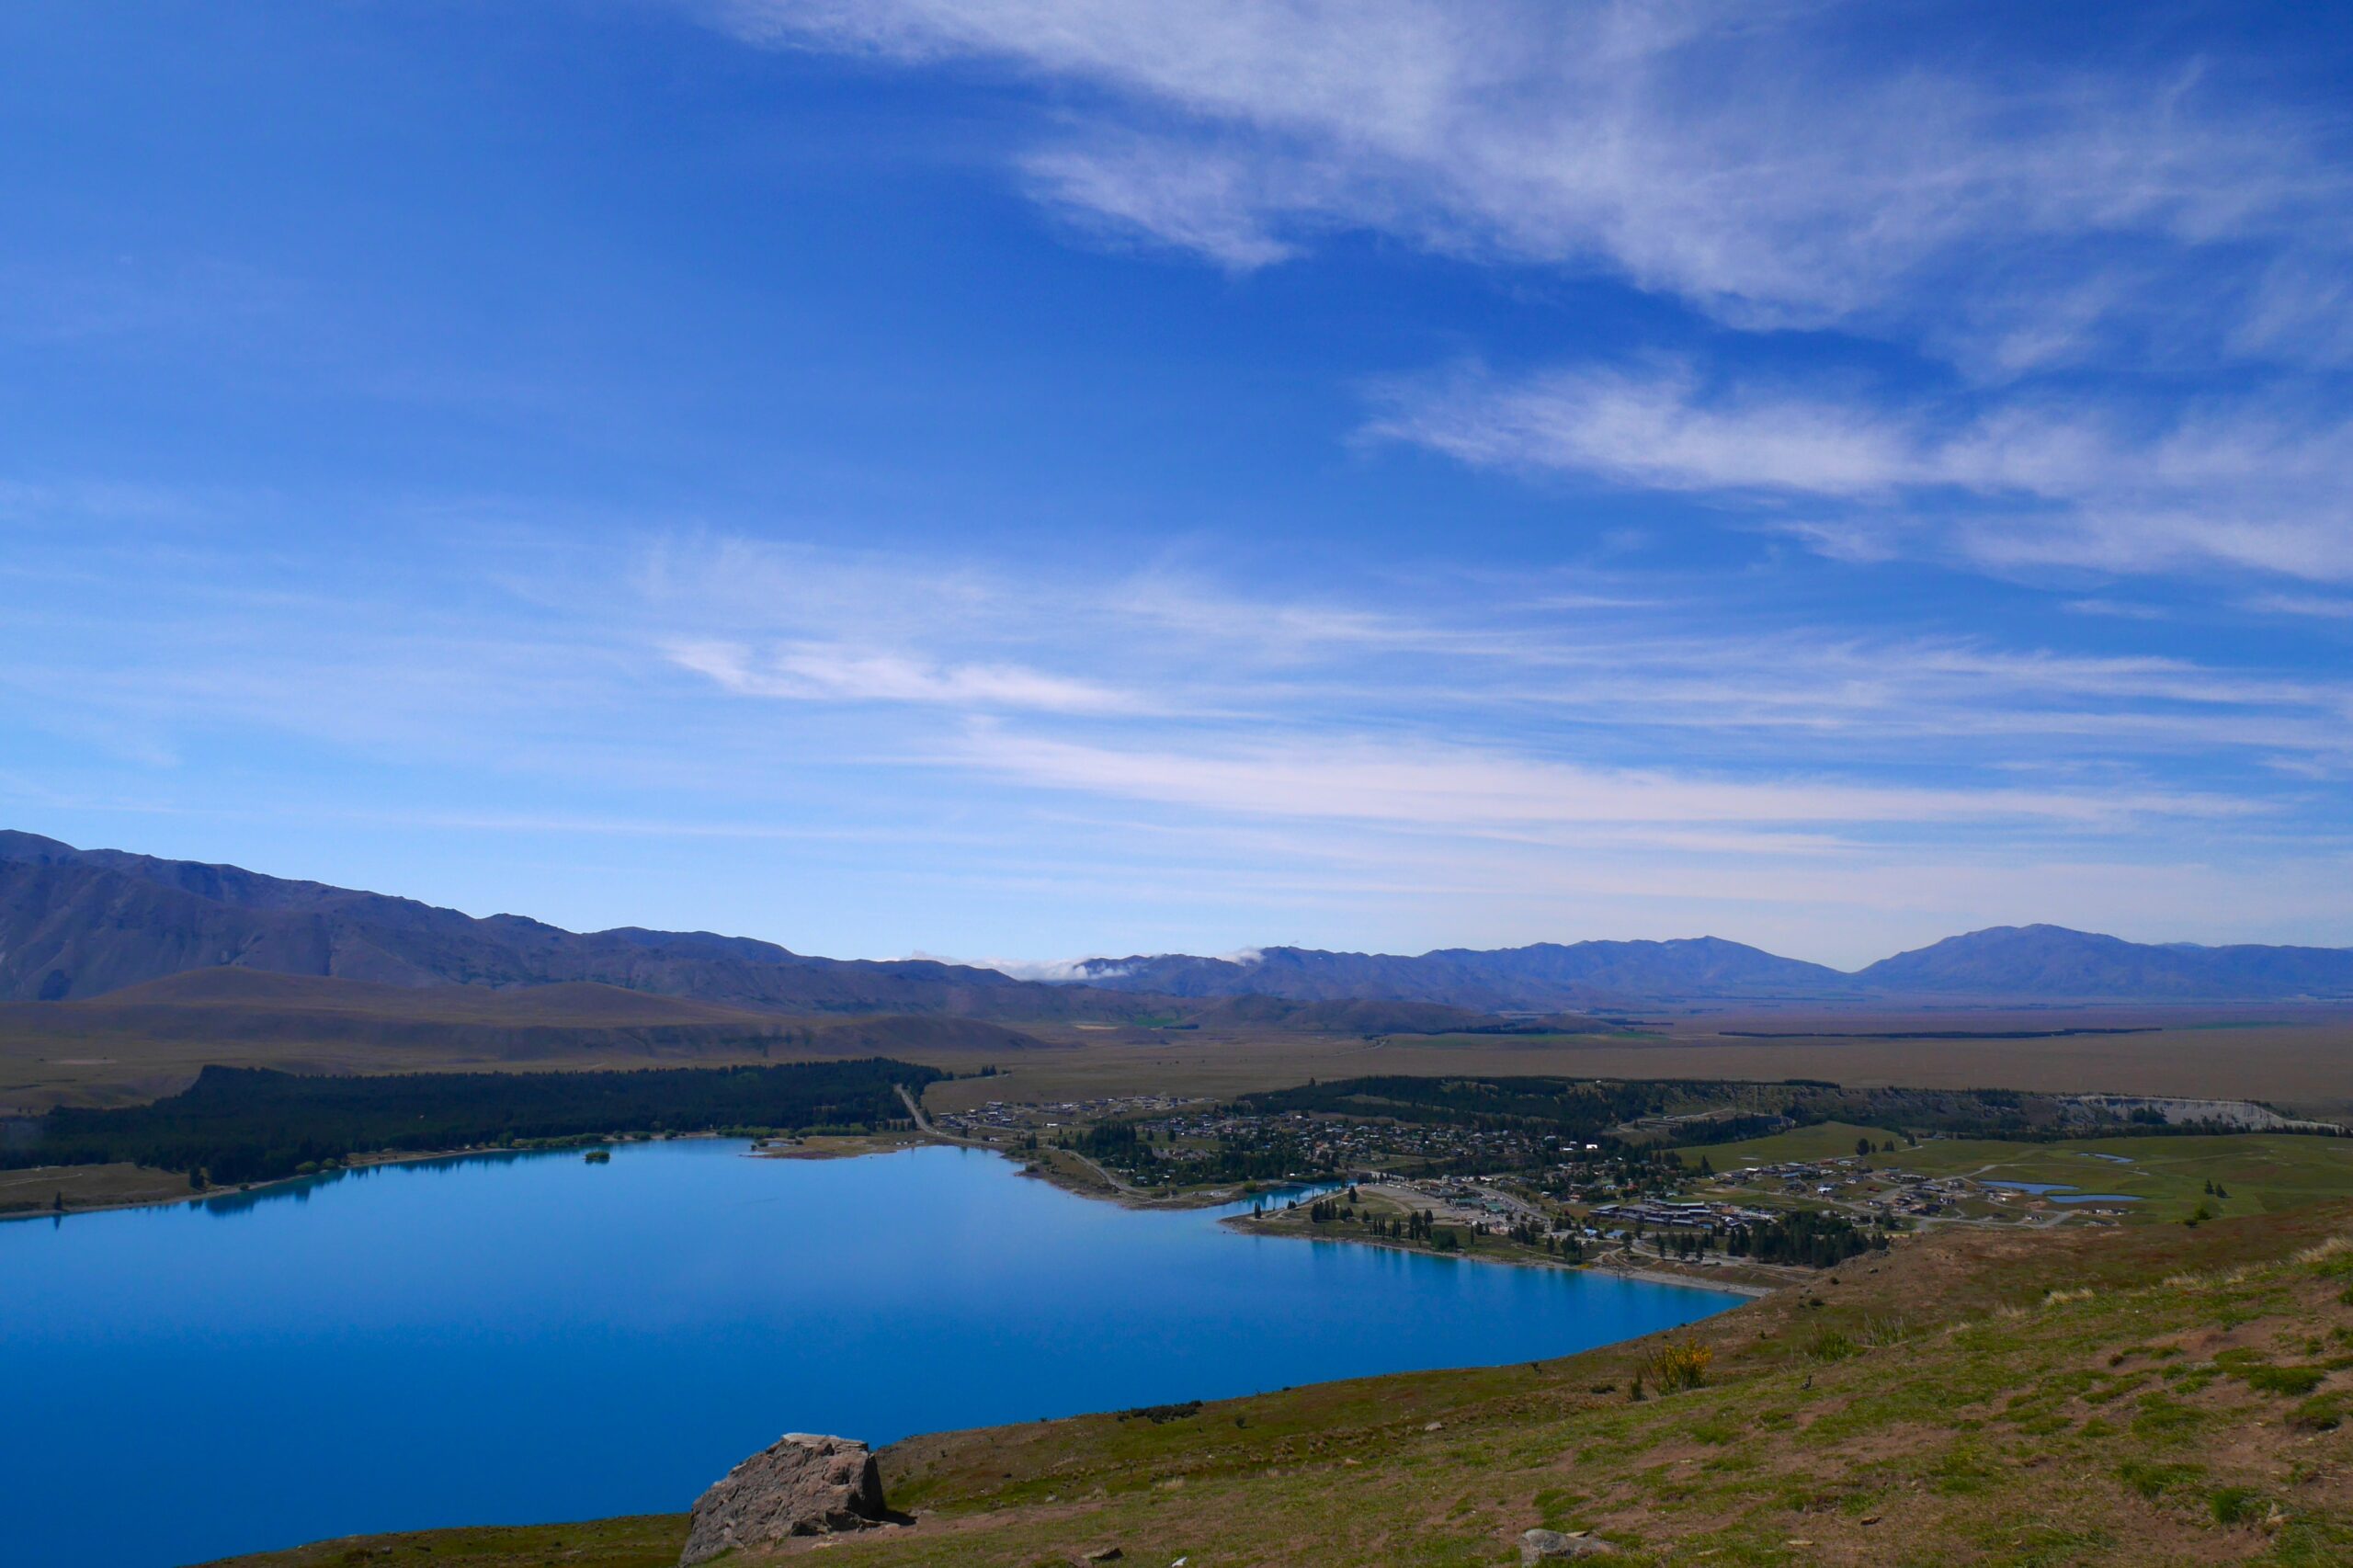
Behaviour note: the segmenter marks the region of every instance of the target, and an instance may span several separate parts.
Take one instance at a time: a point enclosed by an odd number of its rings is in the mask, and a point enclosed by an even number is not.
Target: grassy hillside
[[[1654,1339],[1537,1365],[1357,1381],[1212,1403],[1161,1420],[1110,1415],[907,1440],[881,1456],[893,1503],[919,1514],[919,1526],[825,1547],[835,1564],[1057,1564],[1107,1545],[1150,1564],[1507,1564],[1523,1528],[1591,1529],[1620,1547],[1626,1563],[2327,1563],[2353,1558],[2353,1430],[2340,1423],[2353,1392],[2353,1206],[2336,1204],[2202,1225],[2071,1233],[1938,1234],[1704,1323],[1678,1338],[1708,1352],[1702,1387],[1663,1391]],[[433,1562],[491,1568],[573,1562],[631,1568],[672,1562],[684,1525],[676,1517],[517,1531],[434,1532],[239,1560],[244,1568]]]
[[[1859,1139],[1869,1137],[1874,1147],[1891,1140],[1902,1144],[1904,1134],[1899,1131],[1833,1120],[1761,1137],[1725,1143],[1687,1146],[1677,1151],[1688,1164],[1695,1164],[1703,1154],[1718,1171],[1729,1171],[1744,1165],[1824,1160],[1855,1155]]]

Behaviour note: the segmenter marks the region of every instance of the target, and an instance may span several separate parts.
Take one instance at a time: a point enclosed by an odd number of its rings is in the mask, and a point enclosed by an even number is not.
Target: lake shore
[[[622,1142],[715,1139],[718,1133],[681,1133],[659,1139],[633,1139],[619,1134],[605,1142],[541,1149],[482,1147],[360,1155],[333,1169],[234,1185],[208,1187],[200,1190],[185,1187],[186,1173],[129,1167],[172,1185],[172,1191],[97,1202],[70,1203],[63,1210],[40,1207],[0,1210],[0,1223],[40,1219],[62,1220],[80,1215],[261,1198],[355,1171],[449,1160],[585,1153],[594,1148],[609,1148]],[[92,1174],[119,1171],[124,1166],[33,1166],[7,1175],[40,1178],[40,1185],[52,1185],[63,1190]]]
[[[928,1127],[907,1132],[812,1139],[752,1145],[748,1157],[781,1161],[828,1161],[854,1159],[937,1145],[972,1149],[997,1154],[1021,1167],[1021,1174],[1085,1199],[1138,1211],[1187,1211],[1227,1206],[1258,1196],[1237,1187],[1155,1194],[1118,1183],[1093,1162],[1062,1150],[1013,1150],[978,1140],[958,1139]],[[1630,1267],[1597,1259],[1583,1265],[1469,1249],[1448,1254],[1397,1239],[1356,1233],[1312,1232],[1279,1219],[1293,1210],[1228,1216],[1220,1224],[1243,1233],[1337,1242],[1490,1265],[1597,1274],[1647,1283],[1700,1288],[1754,1300],[1787,1286],[1723,1278],[1666,1261]],[[716,1140],[718,1133],[681,1133],[656,1139],[614,1138],[610,1143],[547,1150],[477,1148],[362,1156],[333,1171],[299,1175],[236,1187],[174,1191],[99,1202],[71,1204],[64,1210],[36,1208],[0,1212],[1,1222],[256,1199],[353,1171],[449,1160],[579,1153],[620,1142]],[[112,1167],[35,1167],[20,1174],[48,1182]],[[1043,1156],[1066,1155],[1083,1167],[1074,1171]],[[1263,1189],[1288,1199],[1302,1188]],[[156,1176],[182,1182],[177,1173],[157,1172]]]
[[[1555,1271],[1574,1275],[1602,1276],[1647,1283],[1705,1289],[1750,1299],[1770,1296],[1790,1283],[1725,1279],[1699,1267],[1683,1268],[1670,1261],[1630,1267],[1597,1258],[1585,1263],[1570,1263],[1540,1256],[1511,1255],[1469,1248],[1448,1252],[1394,1238],[1334,1230],[1309,1229],[1278,1220],[1272,1211],[1267,1216],[1234,1215],[1220,1223],[1246,1234],[1366,1246],[1422,1256],[1441,1257],[1476,1264]]]

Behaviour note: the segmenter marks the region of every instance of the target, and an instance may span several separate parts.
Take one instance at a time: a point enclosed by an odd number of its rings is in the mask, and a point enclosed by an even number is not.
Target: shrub
[[[1694,1339],[1669,1340],[1654,1351],[1645,1360],[1644,1369],[1663,1392],[1701,1387],[1713,1357],[1712,1347]]]
[[[2210,1508],[2217,1525],[2229,1526],[2244,1522],[2255,1516],[2260,1499],[2253,1488],[2239,1486],[2220,1488],[2210,1495]]]
[[[1201,1407],[1201,1401],[1195,1400],[1188,1402],[1131,1408],[1119,1413],[1117,1419],[1123,1422],[1131,1418],[1143,1418],[1156,1426],[1176,1420],[1187,1419],[1198,1415]]]

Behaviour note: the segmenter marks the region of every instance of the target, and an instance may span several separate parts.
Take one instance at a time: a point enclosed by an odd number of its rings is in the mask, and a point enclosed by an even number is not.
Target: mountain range
[[[922,960],[872,962],[809,957],[756,939],[626,928],[581,935],[510,914],[480,918],[403,898],[267,876],[229,866],[166,859],[112,850],[83,850],[35,835],[0,831],[0,1000],[75,1001],[192,970],[230,966],[411,988],[461,983],[504,988],[585,982],[740,1007],[801,1013],[942,1013],[1053,1018],[1085,1012],[1090,995],[1014,979],[996,971]]]
[[[1370,996],[1406,998],[1491,1012],[1546,1012],[1667,1002],[2118,1002],[2334,1001],[2353,999],[2353,949],[2138,943],[2051,925],[1995,927],[1946,939],[1847,972],[1714,937],[1656,941],[1590,941],[1486,950],[1442,949],[1410,957],[1271,948],[1237,959],[1163,955],[1086,960],[1076,973],[1086,985],[1186,997],[1266,995],[1313,1001]]]
[[[1374,996],[1442,1004],[1490,1012],[1541,1012],[1650,999],[1785,999],[1865,995],[1853,975],[1712,937],[1668,941],[1589,941],[1568,945],[1543,943],[1505,950],[1442,949],[1411,957],[1272,947],[1239,960],[1166,955],[1090,960],[1078,966],[1078,979],[1091,986],[1194,998],[1257,994],[1315,1002]]]
[[[1163,954],[1085,960],[1068,983],[1021,981],[992,969],[930,960],[844,960],[803,955],[759,939],[626,927],[584,935],[510,914],[478,917],[403,898],[263,875],[238,868],[72,846],[40,835],[0,830],[0,1002],[78,1001],[194,971],[231,968],[415,990],[461,984],[500,990],[586,984],[768,1013],[931,1015],[1032,1020],[1138,1017],[1177,1004],[1190,1014],[1267,1021],[1351,1017],[1349,1003],[1414,1004],[1412,1027],[1442,1028],[1453,1012],[1539,1014],[1665,1002],[2332,1001],[2353,999],[2353,949],[2138,943],[2047,925],[1996,927],[1950,938],[1847,972],[1719,938],[1547,943],[1495,950],[1448,949],[1409,957],[1274,947],[1235,959]],[[1295,1008],[1214,1006],[1245,998],[1279,999]]]

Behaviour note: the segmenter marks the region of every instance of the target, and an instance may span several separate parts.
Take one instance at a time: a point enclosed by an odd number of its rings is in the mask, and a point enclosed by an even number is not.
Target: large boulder
[[[865,1529],[891,1521],[876,1461],[865,1442],[795,1432],[740,1463],[699,1497],[692,1509],[690,1535],[680,1560],[682,1568],[692,1568],[730,1550],[775,1544],[790,1538]]]

